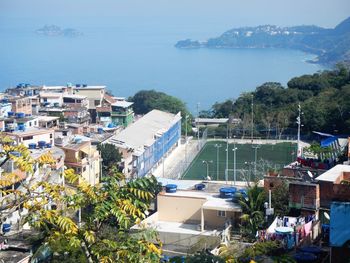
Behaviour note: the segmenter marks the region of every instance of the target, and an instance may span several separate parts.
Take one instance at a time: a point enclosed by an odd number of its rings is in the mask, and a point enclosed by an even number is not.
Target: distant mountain
[[[305,25],[301,26],[285,27],[281,27],[273,25],[263,25],[255,27],[247,27],[235,28],[225,32],[220,36],[215,38],[211,38],[204,42],[196,41],[189,39],[178,41],[175,46],[178,48],[254,48],[287,48],[300,50],[318,55],[316,60],[311,62],[326,64],[334,64],[338,62],[344,62],[350,64],[350,16],[333,29],[328,29],[312,25],[310,26]]]
[[[57,36],[74,37],[81,36],[82,34],[82,33],[74,29],[70,28],[63,29],[56,25],[45,25],[45,26],[41,28],[36,30],[36,33],[40,35],[49,36]]]

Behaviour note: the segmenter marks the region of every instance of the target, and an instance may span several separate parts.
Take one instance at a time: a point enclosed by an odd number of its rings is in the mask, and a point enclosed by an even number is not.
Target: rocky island
[[[35,31],[38,35],[49,36],[55,36],[74,37],[80,36],[83,34],[77,30],[72,28],[68,28],[64,29],[56,25],[45,25],[45,26]]]
[[[220,36],[215,38],[211,38],[206,41],[201,42],[189,39],[178,41],[174,47],[185,49],[196,48],[287,48],[299,50],[317,55],[316,59],[309,62],[327,64],[334,64],[340,62],[344,62],[350,65],[350,17],[332,29],[324,28],[312,25],[310,26],[305,25],[301,26],[285,27],[281,27],[274,25],[263,25],[255,27],[247,27],[235,28],[225,32]]]

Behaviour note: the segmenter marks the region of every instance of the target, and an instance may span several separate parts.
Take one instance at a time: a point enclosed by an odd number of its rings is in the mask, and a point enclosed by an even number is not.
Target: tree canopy
[[[177,98],[164,93],[153,90],[141,90],[133,96],[128,99],[134,103],[133,107],[136,114],[145,114],[154,109],[156,109],[176,114],[180,112],[184,115],[189,113],[184,102]]]
[[[233,102],[231,100],[227,100],[221,103],[215,103],[209,112],[205,112],[207,116],[219,118],[233,116],[242,120],[240,125],[242,132],[250,127],[242,127],[249,125],[249,120],[245,121],[251,114],[251,105],[253,100],[254,118],[254,128],[256,133],[260,136],[264,134],[269,137],[273,129],[280,136],[288,130],[294,129],[294,134],[297,127],[296,120],[298,113],[298,105],[300,102],[303,113],[301,119],[303,125],[301,133],[308,134],[315,130],[336,134],[345,134],[350,133],[350,103],[348,99],[350,92],[350,78],[349,69],[342,65],[338,65],[332,70],[327,70],[310,75],[305,75],[293,78],[288,82],[287,87],[283,87],[280,83],[272,82],[267,82],[256,88],[254,92],[250,92],[244,93]]]

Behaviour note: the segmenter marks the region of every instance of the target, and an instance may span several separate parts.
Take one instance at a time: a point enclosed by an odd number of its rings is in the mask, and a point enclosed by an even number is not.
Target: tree
[[[156,109],[176,114],[180,112],[184,115],[182,116],[190,115],[189,111],[188,111],[184,102],[177,98],[166,94],[162,92],[158,92],[154,90],[142,90],[138,92],[133,96],[128,99],[134,103],[133,107],[136,114],[145,114],[154,109]]]
[[[161,254],[160,246],[150,241],[154,240],[158,243],[155,233],[143,230],[134,234],[130,234],[130,227],[145,218],[147,210],[154,195],[153,190],[159,188],[155,177],[136,179],[127,182],[123,174],[118,173],[115,169],[112,170],[113,176],[107,178],[103,185],[91,186],[80,178],[77,186],[78,177],[71,168],[64,172],[65,184],[56,184],[34,178],[34,167],[42,168],[42,172],[50,173],[48,169],[50,165],[54,165],[55,161],[50,154],[45,154],[36,160],[31,157],[28,149],[22,145],[14,145],[8,137],[2,137],[0,142],[2,150],[0,154],[4,161],[0,165],[1,166],[11,159],[20,170],[27,173],[27,178],[33,179],[17,181],[15,174],[3,174],[0,181],[1,191],[3,197],[0,208],[1,218],[10,213],[28,211],[21,214],[21,224],[27,223],[35,229],[40,231],[42,246],[50,248],[52,252],[60,253],[67,252],[85,262],[158,262]],[[20,187],[12,188],[13,182],[19,182]],[[81,211],[82,219],[82,222],[77,215],[77,211]],[[68,188],[66,184],[72,185]],[[66,247],[66,251],[61,250]]]
[[[242,208],[242,217],[241,215],[242,224],[241,226],[243,231],[243,235],[249,239],[254,239],[257,230],[263,225],[264,221],[264,203],[266,199],[265,192],[263,188],[259,188],[257,184],[255,184],[248,188],[247,198],[241,195],[239,199],[239,203]]]
[[[275,216],[283,216],[288,215],[290,209],[289,208],[289,187],[287,182],[283,181],[282,184],[272,190],[271,199],[273,209],[274,207],[274,212]]]
[[[107,143],[105,144],[99,144],[97,147],[97,149],[101,152],[102,164],[103,168],[102,169],[103,175],[106,175],[111,167],[113,166],[117,166],[117,163],[121,161],[122,156],[118,149],[112,144]]]

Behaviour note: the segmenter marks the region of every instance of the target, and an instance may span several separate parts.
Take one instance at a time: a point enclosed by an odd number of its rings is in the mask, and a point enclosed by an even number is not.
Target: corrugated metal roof
[[[150,145],[151,142],[155,141],[155,135],[161,131],[165,131],[167,130],[178,121],[181,119],[180,112],[176,115],[170,113],[164,112],[157,110],[152,110],[137,121],[129,126],[121,132],[110,139],[109,142],[113,143],[119,147],[126,148],[131,148],[135,150],[143,149],[146,144]]]
[[[314,180],[318,181],[322,181],[335,182],[337,179],[342,173],[343,172],[350,172],[350,165],[337,165],[332,168],[319,176]]]

